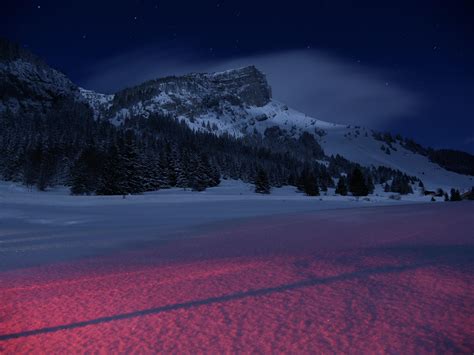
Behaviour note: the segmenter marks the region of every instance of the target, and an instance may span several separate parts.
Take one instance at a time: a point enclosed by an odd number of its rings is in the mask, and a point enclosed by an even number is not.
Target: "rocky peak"
[[[266,79],[266,76],[254,66],[248,66],[242,68],[211,74],[209,76],[210,81],[221,89],[230,91],[238,95],[244,103],[252,106],[256,106],[260,107],[266,105],[271,99],[271,89]]]
[[[51,68],[47,65],[38,57],[18,45],[0,38],[0,112],[9,109],[15,112],[33,114],[46,112],[55,102],[62,98],[76,98],[79,92],[77,86],[70,81],[64,74]]]
[[[12,42],[0,37],[0,62],[12,62],[18,60],[20,60],[31,63],[35,65],[44,67],[48,67],[46,63],[42,59],[31,52],[27,49],[20,46],[19,44]]]
[[[244,68],[209,74],[198,73],[181,76],[172,76],[148,81],[137,86],[119,91],[115,96],[114,101],[114,107],[121,107],[134,105],[140,102],[143,103],[150,100],[156,101],[157,99],[166,97],[166,101],[182,102],[183,100],[191,100],[194,106],[210,99],[220,101],[224,99],[230,99],[233,103],[237,102],[243,105],[260,107],[266,105],[271,99],[271,90],[267,82],[265,75],[252,65]]]

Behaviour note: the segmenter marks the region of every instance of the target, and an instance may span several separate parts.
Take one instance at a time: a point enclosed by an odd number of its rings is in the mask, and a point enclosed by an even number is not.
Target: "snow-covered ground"
[[[139,244],[147,241],[166,240],[185,236],[212,225],[238,224],[241,219],[277,215],[291,215],[311,213],[321,210],[407,204],[429,202],[431,197],[421,196],[417,194],[403,196],[401,200],[392,200],[378,187],[375,195],[357,200],[353,197],[336,196],[331,189],[327,192],[327,196],[309,197],[295,191],[293,187],[274,188],[271,195],[254,194],[253,185],[239,181],[223,180],[220,186],[201,192],[185,191],[181,189],[171,189],[124,197],[120,196],[71,196],[67,188],[57,188],[44,192],[28,189],[24,186],[0,181],[0,269],[12,267],[18,263],[29,264],[55,259],[59,260],[88,255],[95,255],[121,247],[130,243]],[[14,252],[21,252],[28,256],[19,260]]]
[[[316,210],[370,205],[430,202],[431,197],[422,195],[420,191],[415,188],[415,194],[400,196],[400,201],[388,198],[397,194],[384,192],[382,186],[377,185],[374,194],[357,199],[351,196],[344,196],[336,195],[333,187],[315,197],[309,197],[290,186],[272,189],[269,195],[255,194],[253,185],[236,180],[222,180],[220,185],[201,192],[196,192],[189,189],[174,188],[145,193],[140,195],[128,195],[124,200],[122,196],[71,196],[68,187],[58,187],[42,192],[34,188],[30,189],[20,184],[0,181],[0,202],[15,205],[25,204],[30,205],[84,206],[98,206],[105,205],[124,206],[140,204],[179,204],[187,202],[195,203],[202,202],[237,202],[253,204],[260,202],[269,206],[269,214],[275,213],[274,203],[298,202],[302,205]],[[280,213],[291,213],[291,209],[281,204]],[[253,212],[267,214],[266,209],[261,209],[259,205]]]
[[[126,198],[70,197],[61,189],[45,193],[27,192],[3,185],[0,206],[0,352],[8,354],[27,353],[311,353],[316,350],[322,353],[472,353],[474,321],[474,241],[471,231],[474,220],[474,204],[468,202],[423,204],[389,201],[322,201],[305,197],[283,189],[270,196],[255,196],[242,184],[230,183],[227,187],[198,194],[171,190]]]
[[[253,185],[239,181],[223,180],[220,186],[200,192],[178,189],[162,190],[141,195],[123,196],[71,196],[67,188],[57,188],[44,192],[29,190],[24,186],[0,181],[0,270],[21,265],[31,265],[53,260],[64,260],[111,252],[124,246],[182,238],[192,235],[197,231],[221,225],[238,224],[245,219],[276,215],[300,215],[325,210],[420,203],[430,203],[431,197],[415,194],[404,196],[399,200],[394,200],[378,186],[375,195],[359,199],[349,196],[336,196],[333,189],[319,197],[309,197],[295,191],[294,187],[273,188],[271,195],[254,194]]]

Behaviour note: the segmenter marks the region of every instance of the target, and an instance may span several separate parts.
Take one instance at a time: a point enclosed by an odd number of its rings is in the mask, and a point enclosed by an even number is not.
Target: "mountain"
[[[263,135],[271,133],[297,139],[304,131],[313,134],[327,155],[339,155],[365,166],[384,166],[399,170],[407,174],[422,179],[428,187],[432,188],[456,186],[462,188],[468,188],[474,184],[474,179],[466,174],[474,174],[468,167],[472,162],[472,155],[456,151],[439,166],[440,159],[429,159],[437,156],[436,151],[432,150],[421,153],[411,148],[405,139],[400,137],[387,140],[380,134],[364,127],[335,124],[310,117],[287,106],[271,98],[271,90],[263,73],[253,66],[218,73],[206,74],[192,74],[179,77],[169,77],[146,82],[138,86],[120,91],[114,95],[105,95],[84,91],[86,99],[95,110],[97,116],[105,118],[118,125],[126,119],[135,116],[147,117],[156,112],[173,116],[185,122],[191,129],[199,131],[207,131],[217,134],[227,133],[239,137],[247,136],[257,133]],[[460,154],[461,162],[457,161],[458,169],[449,172],[449,161],[455,161]],[[456,170],[465,173],[459,175]]]
[[[151,80],[137,86],[125,89],[111,95],[102,94],[78,87],[63,74],[51,68],[31,53],[3,39],[0,43],[0,113],[4,116],[47,116],[63,105],[64,100],[89,107],[96,122],[107,122],[118,128],[129,126],[138,119],[141,123],[134,123],[134,129],[149,130],[147,119],[159,117],[172,118],[198,133],[215,135],[220,137],[229,135],[244,142],[263,142],[265,148],[280,154],[290,153],[296,159],[303,160],[302,154],[307,158],[307,145],[301,149],[297,145],[304,145],[309,135],[313,141],[310,156],[320,164],[328,166],[329,157],[339,155],[350,161],[368,168],[386,167],[423,181],[428,189],[457,187],[464,190],[474,185],[472,164],[473,156],[467,153],[426,149],[410,140],[388,134],[382,134],[365,127],[335,124],[305,115],[273,99],[271,89],[264,74],[254,66],[214,73],[196,73]]]
[[[18,45],[0,38],[0,113],[8,109],[14,112],[21,114],[39,113],[43,114],[53,107],[54,103],[63,98],[67,97],[76,98],[80,98],[79,88],[68,78],[63,73],[51,68],[40,59]]]

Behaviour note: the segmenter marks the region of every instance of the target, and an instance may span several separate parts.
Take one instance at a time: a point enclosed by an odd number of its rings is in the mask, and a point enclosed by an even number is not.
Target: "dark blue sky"
[[[253,58],[272,74],[270,81],[274,85],[279,99],[288,99],[290,105],[314,115],[320,114],[321,119],[336,120],[335,115],[350,116],[352,106],[357,115],[344,121],[352,123],[360,119],[361,123],[401,133],[433,147],[450,147],[474,152],[474,16],[474,1],[298,1],[158,1],[144,0],[114,1],[40,1],[4,0],[1,5],[0,34],[27,47],[45,59],[50,65],[63,71],[77,83],[96,90],[111,91],[146,77],[209,67],[221,67],[228,63],[248,61]],[[296,99],[287,92],[297,92],[296,79],[289,85],[291,90],[285,90],[282,72],[290,72],[299,66],[296,78],[303,78],[306,70],[316,76],[301,87],[306,92],[313,92],[306,101]],[[333,97],[323,100],[332,104],[318,111],[318,94]],[[110,79],[125,71],[132,73],[118,81]],[[99,71],[114,66],[109,75],[101,76]],[[345,100],[337,102],[338,88],[342,89]],[[358,83],[365,96],[357,99]],[[134,75],[133,66],[140,67],[143,71]],[[345,110],[330,110],[335,106],[346,106]],[[332,88],[331,95],[323,90],[325,85]],[[373,117],[364,121],[364,111],[367,107],[367,117]],[[399,110],[394,108],[398,103],[404,108]],[[152,64],[161,70],[149,69]],[[379,112],[381,121],[375,121]]]

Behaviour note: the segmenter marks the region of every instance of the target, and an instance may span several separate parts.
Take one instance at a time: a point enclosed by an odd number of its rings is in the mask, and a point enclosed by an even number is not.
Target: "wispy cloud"
[[[253,64],[266,73],[273,90],[273,98],[286,103],[290,106],[320,119],[333,122],[365,125],[376,128],[388,127],[393,122],[417,114],[421,104],[421,97],[395,83],[390,73],[364,66],[358,63],[346,61],[333,55],[316,50],[288,51],[224,60],[214,60],[202,59],[188,51],[175,49],[158,51],[149,49],[124,54],[104,61],[86,73],[81,84],[87,88],[103,92],[110,92],[151,79],[168,75],[177,75],[193,72],[206,72],[223,70]]]
[[[474,136],[473,136],[466,138],[464,142],[467,145],[474,145]]]

